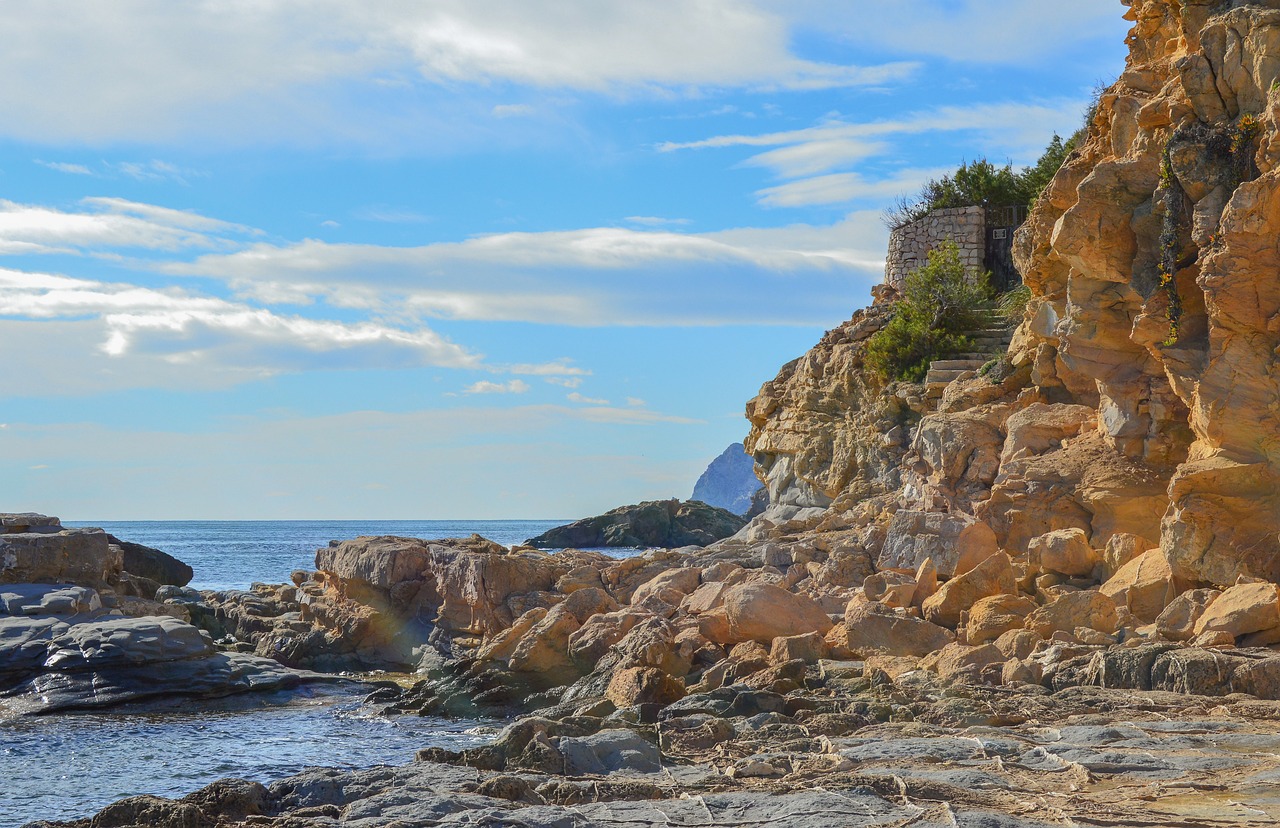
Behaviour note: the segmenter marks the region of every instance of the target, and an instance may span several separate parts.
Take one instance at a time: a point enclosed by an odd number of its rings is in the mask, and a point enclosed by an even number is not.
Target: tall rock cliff
[[[1132,0],[1125,17],[1133,22],[1126,69],[1100,100],[1085,143],[1070,156],[1015,237],[1015,258],[1033,297],[1004,361],[986,376],[963,375],[934,403],[916,386],[880,386],[861,369],[862,345],[892,312],[888,302],[860,312],[764,386],[746,410],[753,429],[745,442],[770,490],[771,507],[744,538],[876,526],[867,551],[874,559],[897,511],[944,512],[987,524],[1010,556],[1025,556],[1032,540],[1056,529],[1082,529],[1094,550],[1161,548],[1181,578],[1225,586],[1244,576],[1280,580],[1280,1]]]

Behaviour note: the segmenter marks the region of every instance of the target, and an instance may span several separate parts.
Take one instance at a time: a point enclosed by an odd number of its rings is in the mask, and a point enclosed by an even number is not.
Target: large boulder
[[[687,546],[705,546],[733,535],[747,523],[745,519],[731,512],[696,501],[681,502],[673,499],[665,501],[653,501],[618,508],[601,515],[552,529],[526,542],[528,546],[544,549],[566,548],[643,547],[677,548]]]
[[[1189,589],[1190,584],[1175,575],[1166,554],[1161,549],[1152,549],[1125,563],[1101,588],[1101,592],[1114,600],[1118,605],[1127,606],[1134,616],[1147,623],[1153,623],[1174,599]]]
[[[1090,545],[1088,538],[1083,530],[1075,528],[1052,531],[1033,539],[1028,546],[1028,557],[1033,566],[1042,571],[1069,576],[1088,576],[1102,558]]]
[[[981,561],[997,552],[997,539],[991,528],[985,523],[965,515],[907,510],[900,510],[894,516],[887,531],[884,544],[876,561],[878,569],[903,569],[916,570],[927,560],[932,560],[938,574],[947,577],[966,571]]]
[[[756,641],[769,646],[774,638],[800,635],[811,632],[826,633],[834,624],[818,604],[811,599],[771,584],[750,583],[733,586],[724,593],[723,606],[728,622],[730,634],[735,641]]]
[[[979,645],[992,642],[1011,630],[1019,630],[1024,628],[1027,616],[1039,607],[1032,599],[1020,595],[1002,594],[986,597],[976,602],[969,611],[965,632],[965,640],[971,645]]]
[[[109,536],[100,529],[69,529],[61,527],[57,518],[31,514],[0,515],[0,583],[72,583],[97,589],[115,586],[123,570],[121,549],[112,545]]]
[[[1237,584],[1226,590],[1209,604],[1195,624],[1195,635],[1211,632],[1221,631],[1237,637],[1251,633],[1267,631],[1280,627],[1280,594],[1275,584],[1267,582]]]
[[[122,540],[108,534],[108,541],[122,549],[122,559],[123,569],[132,575],[148,579],[160,585],[186,586],[192,579],[194,575],[192,568],[176,558],[158,549],[140,544]]]
[[[1064,593],[1050,603],[1038,609],[1027,618],[1026,627],[1046,639],[1059,631],[1072,633],[1080,627],[1108,634],[1115,632],[1119,622],[1115,601],[1097,590]]]
[[[894,611],[890,608],[878,603],[852,604],[847,611],[842,627],[831,634],[839,633],[839,643],[855,653],[868,654],[876,652],[907,656],[924,656],[941,648],[954,641],[954,636],[950,631],[927,621]]]
[[[1017,586],[1010,558],[1005,553],[997,553],[984,560],[968,572],[953,578],[940,586],[936,593],[923,602],[923,613],[926,619],[932,623],[953,629],[961,623],[961,615],[981,599],[991,596],[1016,592]]]

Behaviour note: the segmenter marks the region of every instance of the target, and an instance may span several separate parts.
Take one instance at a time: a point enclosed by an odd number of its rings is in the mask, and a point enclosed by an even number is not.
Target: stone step
[[[977,370],[987,363],[991,357],[979,356],[974,358],[964,359],[957,358],[941,360],[937,360],[930,363],[930,370]]]
[[[973,373],[976,369],[931,369],[927,373],[925,380],[926,384],[941,383],[945,385],[966,374]]]

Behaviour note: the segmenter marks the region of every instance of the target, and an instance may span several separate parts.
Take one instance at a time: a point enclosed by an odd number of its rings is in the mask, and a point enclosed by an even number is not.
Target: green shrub
[[[984,327],[983,311],[990,308],[991,293],[987,275],[964,267],[957,246],[947,241],[931,251],[927,264],[908,274],[905,279],[902,295],[888,324],[868,340],[864,364],[884,381],[901,380],[916,382],[923,380],[932,361],[967,350],[971,346],[970,331]]]
[[[1026,308],[1032,297],[1031,289],[1025,283],[1004,293],[999,297],[996,303],[997,310],[1008,322],[1017,324],[1022,321]]]

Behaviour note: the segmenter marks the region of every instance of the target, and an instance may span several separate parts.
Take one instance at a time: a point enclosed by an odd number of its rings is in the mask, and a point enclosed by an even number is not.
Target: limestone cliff
[[[861,344],[891,311],[883,305],[862,311],[765,385],[747,409],[753,430],[745,442],[770,490],[773,533],[875,522],[885,527],[896,510],[961,513],[987,523],[1010,556],[1025,556],[1032,540],[1053,530],[1081,529],[1095,550],[1160,547],[1183,579],[1222,586],[1244,576],[1280,579],[1280,64],[1280,2],[1132,0],[1125,17],[1134,23],[1126,69],[1101,98],[1084,144],[1070,156],[1015,237],[1015,258],[1033,297],[1004,362],[987,377],[965,376],[952,383],[935,406],[905,388],[880,388],[861,371]],[[877,495],[882,511],[864,508]]]

